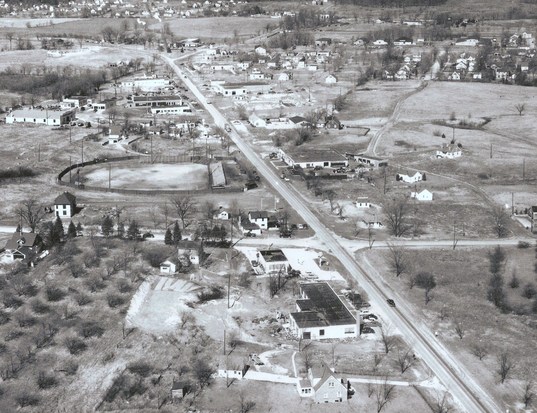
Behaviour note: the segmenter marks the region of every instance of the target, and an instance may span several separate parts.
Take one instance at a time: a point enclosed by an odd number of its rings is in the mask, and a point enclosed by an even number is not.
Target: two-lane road
[[[396,309],[389,307],[386,302],[387,298],[378,284],[354,259],[352,255],[337,239],[315,215],[309,208],[303,198],[290,184],[280,180],[276,173],[264,162],[240,136],[228,121],[213,105],[209,104],[202,93],[174,62],[170,57],[162,56],[163,60],[167,62],[213,118],[218,126],[223,127],[228,123],[231,127],[230,136],[238,148],[249,160],[257,170],[273,187],[302,217],[315,232],[321,241],[332,254],[338,258],[350,274],[355,278],[377,308],[387,315],[392,322],[444,385],[462,408],[469,412],[498,412],[503,411],[496,404],[489,395],[485,393],[468,372],[435,337],[429,329],[423,327],[414,316],[404,305]]]

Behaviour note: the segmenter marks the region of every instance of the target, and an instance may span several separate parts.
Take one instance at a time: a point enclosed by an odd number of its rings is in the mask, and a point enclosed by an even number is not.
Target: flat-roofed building
[[[209,165],[210,174],[212,182],[212,187],[215,188],[224,188],[226,184],[226,179],[224,170],[222,162],[217,162]]]
[[[151,107],[150,111],[151,111],[152,114],[165,114],[170,115],[174,114],[178,115],[188,113],[192,113],[192,109],[188,106],[174,106],[172,107]]]
[[[270,274],[279,273],[283,274],[287,274],[290,265],[287,258],[281,249],[269,249],[265,250],[260,250],[259,253],[258,260],[259,264],[263,266],[265,273]]]
[[[88,102],[88,98],[85,96],[72,96],[68,98],[64,98],[61,103],[61,106],[67,108],[78,108],[82,106],[85,106]]]
[[[271,90],[270,84],[265,82],[244,82],[240,83],[218,83],[213,86],[216,92],[224,96],[233,96],[244,95],[252,93],[265,93]]]
[[[366,166],[370,166],[376,168],[383,167],[388,165],[388,161],[386,159],[362,153],[363,154],[346,154],[349,156],[353,157],[356,161],[361,163]]]
[[[6,124],[21,123],[31,123],[52,126],[58,126],[70,123],[75,117],[75,113],[74,110],[62,110],[36,109],[20,109],[11,111],[6,117]]]
[[[349,163],[347,158],[338,152],[331,149],[324,150],[310,149],[296,149],[289,151],[285,151],[280,148],[279,151],[280,158],[287,164],[292,167],[299,166],[302,168],[329,167],[347,167]]]
[[[321,340],[326,339],[340,339],[352,337],[357,337],[359,334],[359,323],[341,299],[327,282],[317,282],[315,283],[304,283],[300,284],[300,298],[296,302],[297,312],[290,313],[290,328],[292,333],[296,336],[303,339]]]
[[[128,105],[131,107],[156,107],[179,106],[183,106],[183,101],[180,96],[170,95],[165,96],[132,96],[128,101]]]
[[[147,78],[137,78],[121,82],[120,87],[123,88],[129,88],[136,89],[138,88],[142,90],[157,90],[165,87],[170,85],[170,80],[163,78],[153,78],[149,77]]]

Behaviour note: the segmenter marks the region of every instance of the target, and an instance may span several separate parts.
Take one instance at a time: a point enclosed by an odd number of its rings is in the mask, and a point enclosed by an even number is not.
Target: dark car
[[[376,332],[370,327],[364,326],[362,329],[362,334],[373,334]]]
[[[388,306],[389,304],[392,307],[396,307],[396,305],[393,299],[387,299]]]
[[[150,238],[154,238],[154,234],[151,233],[151,232],[147,232],[143,234],[142,237],[144,239]]]

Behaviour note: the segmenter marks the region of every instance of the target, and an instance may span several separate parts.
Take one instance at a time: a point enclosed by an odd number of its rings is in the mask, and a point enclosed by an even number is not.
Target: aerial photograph
[[[537,413],[537,0],[17,0],[0,0],[0,413],[78,413],[101,412],[168,413]]]

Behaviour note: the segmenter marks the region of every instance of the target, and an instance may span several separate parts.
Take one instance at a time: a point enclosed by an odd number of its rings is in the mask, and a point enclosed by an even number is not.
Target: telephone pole
[[[111,165],[109,162],[109,183],[108,187],[110,191],[111,188]]]
[[[82,138],[81,155],[81,163],[84,163],[84,141]]]

